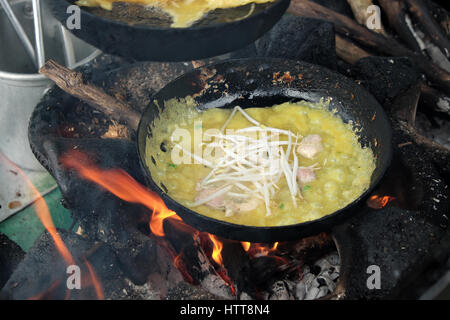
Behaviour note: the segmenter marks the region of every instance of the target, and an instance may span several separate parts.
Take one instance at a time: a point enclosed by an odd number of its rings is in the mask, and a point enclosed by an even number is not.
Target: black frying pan
[[[185,61],[206,58],[234,51],[251,43],[260,37],[272,27],[282,16],[288,7],[291,0],[277,0],[266,4],[256,4],[254,12],[244,19],[240,19],[250,12],[250,5],[237,8],[215,10],[189,28],[170,28],[170,17],[154,11],[146,10],[138,5],[119,4],[109,11],[98,8],[81,7],[81,28],[69,30],[76,36],[106,53],[134,59],[141,61]],[[67,14],[67,8],[72,4],[65,0],[47,0],[54,16],[64,25],[71,14]]]
[[[243,241],[262,242],[288,241],[325,231],[355,213],[382,177],[389,165],[391,157],[391,130],[389,121],[381,106],[367,91],[347,78],[318,66],[296,61],[260,58],[262,59],[250,59],[232,60],[200,68],[184,75],[167,85],[153,97],[161,109],[152,102],[143,114],[138,130],[138,148],[140,160],[145,172],[149,188],[158,192],[168,207],[176,212],[187,223],[200,230],[215,234],[225,238]],[[376,158],[376,168],[372,175],[370,188],[357,199],[346,207],[322,218],[308,222],[293,225],[274,227],[254,227],[229,223],[207,217],[185,207],[169,197],[162,186],[156,185],[152,179],[148,165],[155,165],[145,161],[146,137],[152,138],[152,133],[149,127],[165,108],[165,101],[174,98],[182,98],[193,94],[200,110],[214,107],[230,108],[236,105],[243,107],[264,107],[288,101],[305,100],[317,103],[321,98],[331,98],[330,109],[337,109],[340,117],[346,122],[352,120],[360,129],[360,144],[371,147]],[[287,71],[295,77],[295,81],[287,77],[285,81],[275,81]],[[210,75],[207,80],[204,75]]]

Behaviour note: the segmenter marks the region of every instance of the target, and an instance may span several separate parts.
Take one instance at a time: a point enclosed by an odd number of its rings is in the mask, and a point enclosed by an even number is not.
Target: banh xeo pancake
[[[169,14],[173,20],[172,27],[188,27],[198,20],[202,18],[204,14],[217,9],[224,9],[242,6],[253,3],[256,4],[271,2],[275,0],[79,0],[75,3],[80,6],[95,7],[100,7],[106,10],[111,10],[114,3],[122,2],[123,3],[131,3],[158,8]]]
[[[236,224],[255,226],[278,226],[295,224],[317,219],[341,209],[358,198],[369,187],[375,164],[372,149],[362,147],[358,140],[358,135],[351,122],[346,124],[335,112],[329,111],[327,103],[291,102],[264,108],[228,109],[215,108],[200,112],[195,109],[193,99],[169,100],[160,118],[155,120],[151,128],[153,136],[146,141],[146,161],[154,181],[165,190],[170,197],[186,207],[206,216]]]

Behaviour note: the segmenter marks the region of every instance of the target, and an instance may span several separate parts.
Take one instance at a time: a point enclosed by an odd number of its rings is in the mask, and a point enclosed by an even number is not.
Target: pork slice
[[[315,176],[314,169],[311,167],[302,167],[297,169],[297,177],[298,181],[302,184],[305,184],[313,181],[317,178]]]
[[[322,138],[318,135],[316,134],[312,134],[314,135],[309,135],[303,138],[300,143],[297,149],[297,152],[302,156],[309,159],[312,159],[319,153],[323,150],[322,142]]]
[[[225,194],[221,194],[205,203],[205,205],[206,205],[214,209],[224,209],[225,207]],[[220,190],[219,188],[204,188],[206,189],[201,189],[198,193],[195,199],[196,202],[200,201],[212,195]]]

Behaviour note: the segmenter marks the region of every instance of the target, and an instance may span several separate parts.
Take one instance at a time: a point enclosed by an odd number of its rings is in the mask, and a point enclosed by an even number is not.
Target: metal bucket
[[[31,152],[28,139],[28,122],[34,108],[46,90],[52,85],[51,81],[38,73],[32,61],[27,54],[24,47],[20,41],[1,6],[0,9],[0,123],[0,151],[22,168],[30,170],[44,170]],[[73,49],[73,54],[76,62],[69,67],[74,68],[88,62],[98,56],[101,52],[67,32],[64,34],[58,21],[52,17],[43,2],[42,16],[45,51],[47,59],[51,58],[65,65],[64,43],[62,38],[66,36],[67,42]],[[10,2],[14,12],[33,44],[34,42],[33,16],[31,0],[14,0]]]

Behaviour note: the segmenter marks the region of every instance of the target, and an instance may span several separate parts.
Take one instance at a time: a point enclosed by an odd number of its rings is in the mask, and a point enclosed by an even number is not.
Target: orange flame
[[[210,234],[208,234],[209,237],[213,244],[213,248],[212,257],[215,262],[220,266],[222,266],[223,259],[222,258],[222,254],[221,254],[223,247],[223,243],[217,239],[214,235]]]
[[[277,250],[279,243],[280,242],[276,242],[271,246],[273,247],[267,247],[269,246],[265,244],[255,243],[245,242],[241,242],[241,244],[245,252],[246,251],[251,257],[260,256],[266,256],[273,252]]]
[[[370,208],[375,209],[381,209],[385,207],[388,203],[396,199],[395,197],[387,196],[372,195],[367,201],[367,204]]]
[[[92,283],[96,292],[96,294],[99,300],[104,300],[104,292],[101,284],[97,277],[91,264],[88,260],[85,260],[85,263],[89,271],[92,281]]]
[[[175,266],[179,271],[183,277],[185,281],[186,281],[194,285],[196,285],[196,283],[192,277],[187,270],[182,257],[183,253],[181,251],[173,260]]]
[[[61,158],[61,162],[67,166],[76,169],[81,176],[96,183],[123,200],[129,202],[141,204],[153,211],[152,218],[150,222],[150,228],[153,234],[160,237],[164,236],[163,224],[164,220],[169,218],[181,222],[182,220],[175,212],[167,208],[162,199],[155,193],[147,189],[132,178],[128,173],[123,170],[119,169],[102,170],[88,163],[87,156],[80,152],[76,151],[72,151]]]
[[[71,265],[75,264],[72,256],[68,249],[65,245],[61,237],[57,231],[52,219],[49,209],[44,199],[37,189],[23,172],[10,160],[7,157],[0,153],[0,158],[15,167],[16,171],[22,176],[24,180],[30,188],[32,192],[36,199],[33,205],[35,209],[37,215],[41,222],[52,238],[58,251],[61,255],[67,265]]]
[[[199,231],[183,223],[181,218],[173,211],[168,209],[160,197],[155,193],[147,189],[136,181],[127,173],[120,169],[103,170],[91,164],[86,155],[78,151],[71,151],[65,155],[60,159],[63,164],[70,168],[76,169],[81,176],[86,179],[94,182],[101,186],[121,199],[126,201],[143,205],[153,211],[149,225],[151,230],[154,235],[161,237],[165,236],[163,224],[166,219],[177,222],[177,227],[181,227],[184,232],[191,232],[195,238]],[[223,243],[217,239],[214,235],[203,233],[207,235],[213,246],[211,257],[217,264],[220,268],[217,272],[231,288],[234,295],[235,290],[230,279],[223,268],[223,260],[222,255]],[[172,257],[174,264],[186,280],[192,283],[195,282],[185,269],[181,253],[177,254],[164,245]]]
[[[241,242],[241,244],[245,252],[248,252],[250,248],[251,244],[250,242]]]

